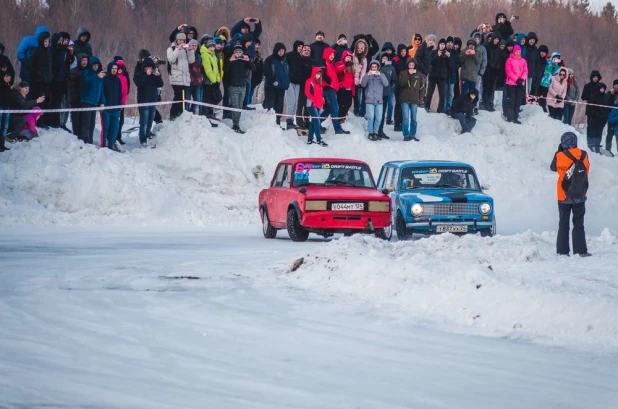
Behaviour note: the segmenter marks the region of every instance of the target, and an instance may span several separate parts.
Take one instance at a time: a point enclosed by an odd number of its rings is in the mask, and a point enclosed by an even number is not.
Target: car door
[[[280,164],[277,169],[275,174],[275,178],[269,190],[269,197],[267,203],[270,220],[274,225],[280,224],[282,218],[279,213],[280,203],[280,193],[283,182],[283,180],[286,164]]]
[[[291,189],[292,173],[292,164],[285,164],[282,170],[281,181],[281,185],[278,189],[276,196],[277,201],[276,210],[279,217],[278,222],[285,224],[287,223],[287,210],[289,205],[292,201],[296,199],[296,193]]]

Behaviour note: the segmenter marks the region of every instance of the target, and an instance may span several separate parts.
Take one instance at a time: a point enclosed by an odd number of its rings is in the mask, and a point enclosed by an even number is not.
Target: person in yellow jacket
[[[215,53],[216,47],[216,43],[214,39],[210,39],[200,47],[200,55],[202,59],[202,63],[205,73],[205,77],[203,86],[204,90],[204,102],[215,105],[219,103],[221,99],[220,83],[222,79],[222,71],[221,71],[218,59]],[[205,107],[204,111],[207,117],[214,119],[214,111],[212,107]]]
[[[408,50],[408,55],[413,58],[414,58],[418,49],[422,43],[423,42],[423,38],[421,34],[416,33],[412,38],[412,48]]]

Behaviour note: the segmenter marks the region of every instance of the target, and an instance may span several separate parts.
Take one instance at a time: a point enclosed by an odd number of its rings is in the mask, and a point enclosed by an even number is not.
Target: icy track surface
[[[337,409],[470,408],[614,408],[618,405],[616,353],[535,345],[511,339],[448,334],[416,326],[405,319],[393,319],[377,310],[363,311],[347,302],[353,297],[365,301],[360,283],[367,282],[370,266],[355,269],[359,279],[347,295],[333,288],[352,278],[352,274],[331,273],[331,284],[322,284],[327,294],[336,291],[339,304],[314,301],[312,293],[289,286],[291,279],[315,290],[311,282],[324,277],[327,263],[320,260],[340,250],[343,261],[362,248],[375,254],[387,244],[356,237],[327,244],[312,239],[301,247],[284,238],[265,242],[257,229],[236,229],[203,231],[109,230],[4,230],[0,242],[0,407],[5,408],[240,408],[333,408]],[[531,258],[529,275],[534,271],[552,294],[557,273],[543,268],[545,238],[532,235],[478,243],[479,248],[522,247],[513,257],[496,251],[490,256],[504,259],[491,262],[495,272],[512,277]],[[427,290],[426,303],[432,298],[431,285],[440,281],[424,272],[427,261],[423,253],[431,245],[470,263],[469,239],[457,241],[445,235],[438,240],[415,241],[416,255],[397,242],[379,261],[388,255],[419,262],[419,291],[414,293],[396,268],[392,282],[399,280],[401,292],[395,300]],[[464,301],[470,292],[491,297],[501,312],[504,304],[520,301],[523,312],[545,295],[516,290],[513,301],[502,297],[501,288],[510,283],[485,271],[489,260],[479,256],[477,270],[453,272],[456,281],[467,274],[469,278],[451,286],[460,286]],[[320,256],[309,273],[304,266],[295,274],[275,274],[267,267],[299,257],[306,251]],[[582,285],[583,296],[592,295],[603,283]],[[555,311],[547,311],[547,326],[562,319]],[[447,309],[458,303],[449,292],[442,297]],[[560,263],[560,268],[580,268],[579,259]],[[526,248],[529,238],[542,248],[539,255]],[[384,289],[391,281],[375,276],[375,284]],[[609,319],[616,319],[615,310],[598,310]],[[491,312],[479,308],[483,320],[492,319]],[[344,269],[345,260],[336,265]]]
[[[482,111],[472,134],[460,135],[458,122],[444,115],[419,111],[419,142],[402,142],[402,133],[393,133],[391,125],[385,128],[392,140],[377,142],[367,141],[364,120],[351,117],[344,125],[351,135],[334,135],[329,121],[325,139],[329,147],[309,146],[292,131],[282,131],[275,123],[274,117],[243,113],[241,125],[248,133],[237,135],[224,123],[213,129],[207,120],[187,113],[172,123],[166,123],[157,132],[156,149],[138,149],[136,132],[126,137],[125,155],[83,144],[64,131],[41,131],[41,137],[29,143],[11,145],[11,151],[0,155],[0,225],[147,225],[151,226],[242,225],[260,223],[256,207],[258,191],[268,185],[278,161],[285,158],[327,156],[354,158],[368,161],[376,178],[383,163],[390,160],[409,159],[413,160],[428,159],[460,160],[471,163],[476,169],[481,183],[492,186],[489,192],[495,199],[499,233],[504,234],[520,233],[531,229],[535,232],[556,231],[558,219],[555,191],[556,174],[548,169],[563,132],[575,129],[550,119],[538,106],[526,106],[522,115],[523,126],[506,123],[499,112]],[[618,231],[618,159],[591,155],[590,187],[585,226],[589,234],[598,235],[606,228]],[[586,136],[580,136],[579,145],[585,148]],[[134,125],[128,118],[126,128]]]

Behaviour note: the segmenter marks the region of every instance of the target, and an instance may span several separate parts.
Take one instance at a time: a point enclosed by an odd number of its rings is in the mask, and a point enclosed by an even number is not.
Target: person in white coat
[[[176,41],[167,49],[168,71],[170,77],[170,81],[174,93],[174,97],[173,101],[183,101],[183,93],[188,96],[191,78],[190,74],[189,65],[195,62],[195,51],[196,47],[186,44],[186,36],[183,32],[176,35]],[[173,120],[182,114],[183,109],[181,103],[176,103],[172,105],[170,112],[170,120]]]

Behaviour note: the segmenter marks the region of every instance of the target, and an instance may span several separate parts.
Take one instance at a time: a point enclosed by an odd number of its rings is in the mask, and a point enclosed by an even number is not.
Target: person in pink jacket
[[[123,60],[118,60],[116,61],[118,68],[118,77],[121,82],[121,86],[122,104],[126,105],[128,97],[130,91],[130,87],[129,74],[127,70],[126,65]],[[118,131],[117,142],[124,146],[124,142],[122,139],[122,129],[124,122],[124,109],[125,108],[121,109],[119,130]]]
[[[368,61],[367,60],[367,55],[369,48],[368,44],[365,40],[361,39],[354,44],[355,49],[353,57],[354,77],[354,84],[356,88],[354,106],[354,114],[358,117],[363,117],[365,114],[365,99],[364,90],[361,84],[363,78],[366,74]]]
[[[21,130],[19,134],[19,139],[24,140],[31,140],[34,138],[39,136],[36,124],[39,119],[43,114],[40,107],[36,106],[31,109],[36,112],[30,113],[25,116],[25,123]]]
[[[568,87],[567,75],[567,68],[561,67],[557,74],[552,77],[547,96],[547,105],[550,117],[561,121],[564,107],[564,99],[566,95]]]
[[[518,118],[520,106],[525,94],[525,85],[528,74],[528,69],[526,60],[521,56],[521,48],[519,45],[515,45],[511,54],[507,60],[505,66],[506,79],[507,107],[506,117],[508,122],[519,124],[521,123]]]

